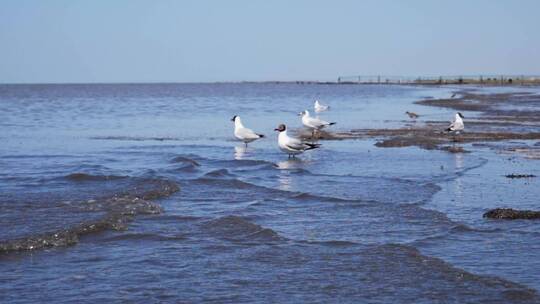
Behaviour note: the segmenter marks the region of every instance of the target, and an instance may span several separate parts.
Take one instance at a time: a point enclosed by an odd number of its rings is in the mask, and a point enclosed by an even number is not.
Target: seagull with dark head
[[[288,154],[289,158],[302,153],[308,150],[319,148],[322,145],[304,142],[297,138],[292,137],[288,136],[287,132],[287,128],[285,124],[281,124],[274,130],[279,132],[278,139],[278,145],[281,151]]]

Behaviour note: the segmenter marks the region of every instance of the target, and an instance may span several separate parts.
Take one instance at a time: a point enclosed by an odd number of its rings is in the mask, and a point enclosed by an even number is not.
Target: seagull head
[[[457,113],[462,119],[465,118],[460,112]]]
[[[234,117],[230,120],[234,122],[238,116],[237,115],[233,116]]]
[[[286,126],[285,124],[281,124],[276,128],[273,130],[276,131],[282,132],[286,130]]]

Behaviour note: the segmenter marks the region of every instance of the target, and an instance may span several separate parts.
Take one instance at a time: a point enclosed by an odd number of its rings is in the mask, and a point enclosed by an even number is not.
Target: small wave
[[[0,242],[0,253],[7,253],[16,251],[35,250],[42,249],[50,247],[67,246],[73,245],[79,243],[79,237],[88,234],[111,229],[116,230],[125,230],[127,218],[117,215],[113,215],[111,216],[107,216],[99,220],[79,224],[78,226],[50,233],[46,233],[20,239],[12,240],[4,242]]]
[[[16,251],[35,250],[59,246],[68,246],[78,243],[80,237],[84,235],[101,232],[107,230],[125,230],[128,223],[132,220],[134,216],[141,214],[156,214],[162,211],[161,206],[151,201],[161,198],[166,197],[179,190],[178,185],[170,181],[162,180],[141,180],[138,185],[127,191],[109,197],[90,200],[80,206],[81,210],[100,212],[105,214],[96,220],[84,222],[67,228],[52,232],[33,235],[28,237],[4,241],[0,241],[0,253],[7,253]]]
[[[329,241],[300,241],[301,243],[312,244],[317,244],[325,246],[334,247],[343,247],[356,246],[360,244],[351,241],[335,240],[331,240]]]
[[[184,222],[199,221],[203,219],[204,218],[194,216],[174,215],[170,215],[164,214],[159,216],[159,221],[162,222],[166,221],[175,222]]]
[[[70,155],[58,154],[38,154],[34,155],[30,154],[15,154],[13,155],[4,155],[0,158],[5,159],[20,159],[31,158],[29,159],[35,158],[39,159],[41,158],[45,159],[58,158],[79,158],[83,156]]]
[[[104,175],[95,175],[83,173],[73,173],[66,176],[65,175],[65,179],[69,179],[68,180],[80,182],[85,181],[101,181],[114,180],[127,178],[127,176]]]
[[[440,259],[423,255],[419,250],[412,246],[400,244],[386,244],[373,247],[370,249],[371,253],[377,256],[383,257],[389,261],[399,261],[399,267],[406,267],[410,268],[415,272],[424,274],[432,277],[432,280],[443,280],[447,282],[452,282],[452,285],[476,285],[480,288],[488,286],[500,292],[501,302],[511,301],[517,299],[540,300],[535,290],[521,284],[506,280],[496,276],[477,275],[456,267]],[[387,266],[392,268],[392,265]]]
[[[230,177],[234,177],[234,175],[230,173],[227,169],[217,169],[219,170],[214,170],[209,172],[204,175],[206,177],[219,178]]]
[[[274,168],[276,166],[273,162],[262,160],[256,160],[244,159],[242,160],[209,160],[209,162],[215,165],[219,165],[231,168],[248,167],[265,166]]]
[[[238,216],[230,215],[211,220],[203,224],[203,227],[212,234],[217,236],[223,238],[235,241],[248,241],[269,242],[286,240],[272,229],[266,228],[248,221],[248,220]]]
[[[457,233],[468,232],[490,233],[500,232],[504,230],[499,228],[491,229],[482,229],[474,228],[464,224],[457,224],[457,225],[451,228],[450,231],[453,232]]]
[[[327,202],[344,203],[363,203],[367,204],[372,203],[376,203],[376,201],[364,200],[352,199],[340,198],[328,196],[324,196],[316,195],[308,193],[300,193],[293,195],[291,198],[300,201],[323,201]]]
[[[106,238],[100,241],[102,242],[106,242],[129,241],[131,240],[136,241],[173,241],[184,240],[188,238],[181,235],[173,235],[173,236],[157,234],[149,233],[122,233],[122,234]]]
[[[176,141],[180,140],[179,138],[171,137],[153,137],[133,136],[93,136],[95,137],[90,137],[90,139],[99,140],[110,140],[129,141]]]
[[[198,167],[200,166],[199,162],[198,162],[195,160],[194,159],[183,156],[177,156],[170,160],[171,163],[183,163],[190,164],[196,167]]]
[[[191,164],[184,164],[184,165],[176,167],[174,170],[174,171],[181,172],[189,173],[196,172],[198,167]]]
[[[250,188],[257,189],[273,191],[278,191],[280,190],[275,190],[271,188],[268,188],[249,183],[236,179],[217,179],[203,176],[192,181],[200,183],[207,185],[212,185],[219,186],[236,189],[246,189]]]

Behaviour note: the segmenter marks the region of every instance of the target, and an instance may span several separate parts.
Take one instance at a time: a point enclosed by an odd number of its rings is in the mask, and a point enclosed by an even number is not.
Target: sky
[[[329,1],[277,0],[273,1],[251,0],[208,1],[126,0],[0,0],[0,83],[190,82],[319,80],[324,81],[335,80],[340,76],[365,75],[428,76],[451,75],[508,74],[540,75],[540,1],[534,0],[459,0],[445,1],[429,0]]]

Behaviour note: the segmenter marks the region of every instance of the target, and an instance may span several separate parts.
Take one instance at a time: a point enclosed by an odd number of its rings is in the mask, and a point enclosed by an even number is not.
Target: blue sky
[[[540,74],[540,1],[487,1],[483,0],[423,1],[256,1],[146,1],[128,0],[62,1],[0,0],[0,83],[71,82],[189,82],[287,80],[334,80],[341,75],[434,75],[507,74]]]

